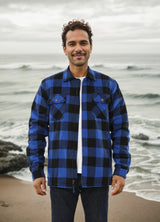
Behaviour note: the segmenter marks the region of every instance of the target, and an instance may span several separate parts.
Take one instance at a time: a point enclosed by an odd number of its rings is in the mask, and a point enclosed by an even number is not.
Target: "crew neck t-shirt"
[[[78,140],[77,155],[77,172],[78,174],[82,174],[82,87],[83,81],[85,77],[76,77],[76,78],[81,80],[80,87],[80,106],[79,117],[79,121],[78,136]]]

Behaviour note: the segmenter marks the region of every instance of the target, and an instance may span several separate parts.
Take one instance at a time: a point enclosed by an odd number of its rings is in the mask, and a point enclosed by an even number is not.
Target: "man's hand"
[[[46,181],[44,177],[40,177],[42,178],[38,178],[34,180],[33,185],[35,189],[37,194],[40,195],[46,195]]]
[[[112,179],[112,195],[114,195],[118,194],[122,192],[125,184],[125,179],[123,177],[116,175],[114,175]]]

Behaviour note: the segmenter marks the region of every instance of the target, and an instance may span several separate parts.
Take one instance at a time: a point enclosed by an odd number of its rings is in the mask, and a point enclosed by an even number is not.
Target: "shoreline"
[[[32,175],[29,170],[28,168],[24,168],[23,167],[23,171],[21,177],[18,173],[22,172],[21,171],[21,170],[17,172],[13,173],[11,172],[3,175],[14,177],[13,178],[20,180],[18,181],[24,181],[22,182],[32,184]],[[151,197],[145,197],[147,196],[140,194],[142,193],[137,193],[137,191],[135,190],[131,190],[126,188],[127,186],[127,182],[125,185],[125,190],[124,188],[123,192],[135,194],[136,197],[139,197],[145,200],[150,201],[156,202],[160,203],[160,199],[159,197],[160,195],[158,195],[158,197],[156,199],[150,196]],[[45,175],[47,175],[47,167],[45,165]],[[22,175],[25,175],[24,174],[29,176],[27,178]],[[46,177],[46,185],[47,183],[47,176]],[[25,172],[24,169],[26,170]],[[127,179],[128,181],[128,178]]]
[[[1,222],[26,222],[28,221],[33,222],[37,221],[42,222],[46,221],[47,222],[51,221],[50,203],[49,190],[48,186],[47,196],[38,196],[35,192],[33,187],[32,182],[23,181],[8,175],[0,175],[0,208]],[[109,205],[108,222],[147,222],[151,221],[158,222],[160,221],[160,216],[159,212],[160,206],[160,202],[150,201],[137,196],[133,193],[128,192],[124,192],[116,196],[112,196],[109,193]],[[79,199],[75,214],[75,222],[84,222],[84,216],[83,209],[80,198]]]

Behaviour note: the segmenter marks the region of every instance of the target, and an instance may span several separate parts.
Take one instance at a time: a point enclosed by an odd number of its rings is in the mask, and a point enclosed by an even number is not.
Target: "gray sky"
[[[67,0],[33,0],[0,0],[0,53],[62,53],[61,40],[61,33],[63,24],[73,19],[85,19],[91,26],[94,34],[93,39],[93,46],[94,52],[99,53],[160,53],[160,0],[94,0],[90,1],[82,0],[71,0],[67,2]]]

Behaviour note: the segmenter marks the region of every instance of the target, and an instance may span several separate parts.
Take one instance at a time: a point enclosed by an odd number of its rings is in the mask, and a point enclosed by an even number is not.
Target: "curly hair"
[[[69,21],[68,24],[64,24],[63,26],[62,37],[62,44],[65,48],[66,44],[66,36],[67,32],[71,30],[72,31],[76,30],[77,29],[81,29],[87,32],[88,34],[89,39],[91,46],[92,44],[92,38],[93,34],[91,28],[88,23],[83,20],[71,20],[73,21]]]

